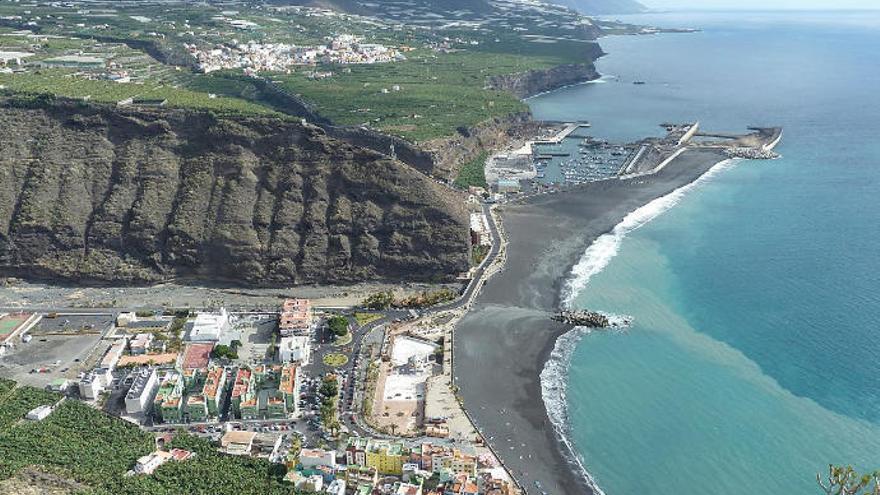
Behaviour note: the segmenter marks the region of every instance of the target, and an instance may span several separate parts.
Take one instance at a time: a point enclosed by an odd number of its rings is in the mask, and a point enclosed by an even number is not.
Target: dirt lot
[[[377,382],[373,405],[373,417],[370,422],[381,430],[401,435],[417,434],[422,425],[424,409],[424,400],[385,400],[385,384],[391,367],[387,363],[383,363]]]
[[[88,365],[93,351],[99,357],[106,348],[106,344],[99,345],[101,335],[91,334],[83,335],[46,335],[36,336],[28,343],[17,343],[15,348],[0,357],[0,376],[13,379],[23,384],[39,387],[44,387],[57,378],[75,379],[80,371],[84,371]],[[31,369],[48,368],[49,372],[39,373],[31,373]]]

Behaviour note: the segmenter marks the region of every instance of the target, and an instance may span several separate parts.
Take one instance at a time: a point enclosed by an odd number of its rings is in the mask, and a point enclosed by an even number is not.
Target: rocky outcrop
[[[148,283],[178,277],[263,286],[314,283],[344,283],[368,280],[444,280],[468,268],[468,216],[459,198],[405,164],[330,137],[318,127],[271,117],[237,117],[179,110],[123,109],[67,102],[28,102],[0,100],[0,263],[0,276],[64,279],[77,282]]]
[[[598,79],[600,75],[591,62],[580,64],[564,64],[541,70],[531,70],[519,73],[497,76],[493,76],[488,79],[488,85],[494,89],[509,91],[520,98],[525,98],[566,86]]]

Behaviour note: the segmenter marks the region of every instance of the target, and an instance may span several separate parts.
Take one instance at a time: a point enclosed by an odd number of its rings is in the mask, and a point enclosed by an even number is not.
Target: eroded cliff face
[[[493,88],[510,92],[520,98],[525,98],[566,86],[598,79],[600,75],[595,68],[592,62],[580,64],[565,64],[542,70],[531,70],[519,73],[490,77],[487,84]]]
[[[330,138],[319,128],[268,117],[218,117],[210,114],[171,110],[128,110],[68,103],[45,104],[27,108],[8,100],[0,102],[0,275],[64,279],[81,282],[146,283],[177,277],[266,286],[311,283],[343,283],[370,280],[444,280],[468,268],[468,222],[461,200],[406,164]]]
[[[452,180],[456,177],[463,164],[475,159],[483,152],[503,149],[515,140],[526,140],[537,134],[540,130],[540,123],[533,120],[530,113],[521,113],[491,119],[472,127],[460,128],[456,135],[423,143],[420,146],[428,150],[433,158],[431,173],[435,176]]]

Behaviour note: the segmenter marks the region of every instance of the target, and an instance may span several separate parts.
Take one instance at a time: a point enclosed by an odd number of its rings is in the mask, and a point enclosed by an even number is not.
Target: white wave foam
[[[570,276],[563,289],[562,300],[564,306],[568,308],[580,292],[585,288],[592,277],[603,270],[617,253],[622,241],[626,235],[651,221],[677,204],[686,193],[702,182],[710,178],[733,163],[733,160],[724,160],[713,167],[698,179],[646,204],[630,213],[608,233],[601,235],[588,247],[580,261],[572,268]]]
[[[581,457],[577,454],[570,439],[568,426],[569,424],[566,397],[566,381],[567,373],[572,356],[578,342],[582,336],[588,334],[591,330],[586,327],[577,327],[571,331],[559,337],[544,368],[540,374],[542,397],[549,417],[559,440],[568,452],[569,459],[581,473],[595,495],[605,495],[599,486],[586,468]]]
[[[621,244],[626,235],[651,221],[677,204],[686,193],[723,170],[733,165],[738,160],[728,159],[718,163],[696,180],[646,204],[630,213],[608,233],[597,238],[586,250],[579,262],[572,268],[570,277],[563,288],[562,303],[566,309],[572,309],[572,304],[577,296],[588,284],[591,278],[605,268],[618,252]],[[591,332],[589,328],[577,327],[571,331],[559,337],[540,375],[543,401],[560,441],[568,451],[571,459],[581,471],[586,481],[597,495],[604,495],[604,493],[587,470],[582,459],[577,453],[569,437],[570,427],[566,397],[568,371],[573,354],[579,340],[585,335]]]

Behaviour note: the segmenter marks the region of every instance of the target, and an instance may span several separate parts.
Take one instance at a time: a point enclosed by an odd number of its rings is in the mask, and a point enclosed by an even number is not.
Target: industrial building
[[[108,369],[112,371],[115,368],[127,347],[128,339],[124,337],[123,338],[117,339],[110,347],[104,355],[99,366]]]
[[[65,68],[94,69],[103,69],[106,65],[105,59],[97,57],[74,55],[66,55],[42,60],[39,64],[45,67],[54,68],[60,67]]]

